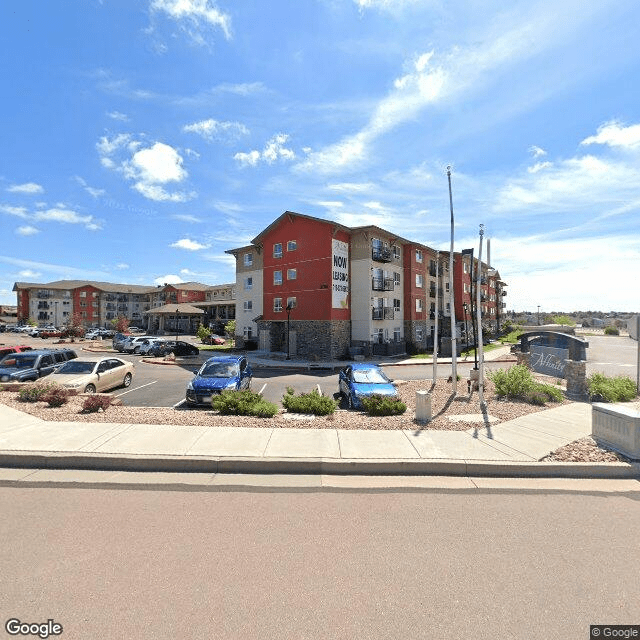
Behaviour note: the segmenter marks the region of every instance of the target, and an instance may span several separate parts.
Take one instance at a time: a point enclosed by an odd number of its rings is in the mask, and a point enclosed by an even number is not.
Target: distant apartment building
[[[236,258],[237,320],[236,338],[240,346],[250,339],[259,349],[313,358],[340,358],[352,353],[390,355],[431,348],[437,338],[445,349],[452,342],[441,338],[450,334],[451,298],[449,278],[449,255],[375,226],[348,227],[332,221],[287,211],[253,239],[250,245],[226,251]],[[454,253],[454,301],[456,313],[456,334],[461,335],[464,327],[464,304],[471,314],[471,299],[470,258]],[[504,285],[496,271],[475,260],[473,266],[483,271],[481,290],[483,321],[495,326],[499,293]]]
[[[183,333],[192,332],[200,323],[219,331],[229,319],[235,319],[235,284],[209,285],[192,282],[157,286],[137,285],[75,280],[61,280],[47,283],[16,282],[13,288],[17,296],[17,319],[22,322],[33,321],[40,326],[51,324],[60,327],[68,324],[75,314],[79,314],[83,325],[87,327],[107,327],[120,316],[126,317],[131,324],[152,331],[179,331]]]

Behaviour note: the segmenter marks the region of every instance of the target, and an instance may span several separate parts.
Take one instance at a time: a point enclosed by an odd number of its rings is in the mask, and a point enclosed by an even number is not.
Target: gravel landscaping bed
[[[571,443],[558,449],[541,459],[544,461],[567,462],[631,462],[629,458],[612,450],[597,445],[594,439],[590,437],[586,437]]]

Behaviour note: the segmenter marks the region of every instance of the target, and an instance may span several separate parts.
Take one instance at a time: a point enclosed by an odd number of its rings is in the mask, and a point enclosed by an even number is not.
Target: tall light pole
[[[540,305],[538,305],[537,308],[537,323],[539,327],[540,325]]]
[[[480,223],[479,237],[480,235],[478,265],[477,269],[476,290],[477,331],[479,355],[479,371],[478,388],[480,404],[483,409],[487,407],[484,398],[484,374],[483,347],[481,305],[481,284],[482,262],[482,247],[484,231],[484,225]]]
[[[436,251],[436,307],[435,312],[434,335],[433,365],[433,383],[435,386],[437,379],[437,369],[438,351],[439,309],[439,257],[439,251]]]
[[[176,310],[176,344],[178,340],[178,333],[179,329],[178,324],[178,320],[179,306]]]
[[[449,191],[451,222],[451,235],[449,261],[450,306],[451,330],[452,377],[452,391],[455,396],[457,389],[457,355],[456,332],[455,311],[454,288],[454,276],[453,272],[454,264],[454,215],[452,199],[451,174],[451,167],[447,166],[447,171]]]

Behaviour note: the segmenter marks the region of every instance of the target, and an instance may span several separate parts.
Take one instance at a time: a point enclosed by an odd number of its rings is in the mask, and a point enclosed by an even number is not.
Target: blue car
[[[217,356],[208,359],[197,372],[193,380],[188,383],[186,391],[186,402],[190,405],[210,404],[213,395],[218,394],[225,390],[241,390],[250,389],[252,377],[252,371],[245,356]]]
[[[348,366],[339,372],[339,394],[346,399],[349,409],[363,409],[362,398],[374,395],[381,395],[393,397],[398,397],[397,389],[383,371],[377,365],[360,363]]]

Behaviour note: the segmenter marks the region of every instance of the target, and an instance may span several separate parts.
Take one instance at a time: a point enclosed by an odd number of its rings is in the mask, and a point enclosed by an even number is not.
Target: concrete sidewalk
[[[572,403],[492,426],[462,431],[434,431],[412,426],[405,430],[374,431],[333,429],[245,428],[68,422],[48,422],[0,404],[0,467],[39,469],[82,469],[112,471],[273,474],[403,475],[417,476],[627,478],[640,477],[640,465],[619,463],[567,463],[537,462],[542,457],[561,446],[591,434],[591,404]]]

